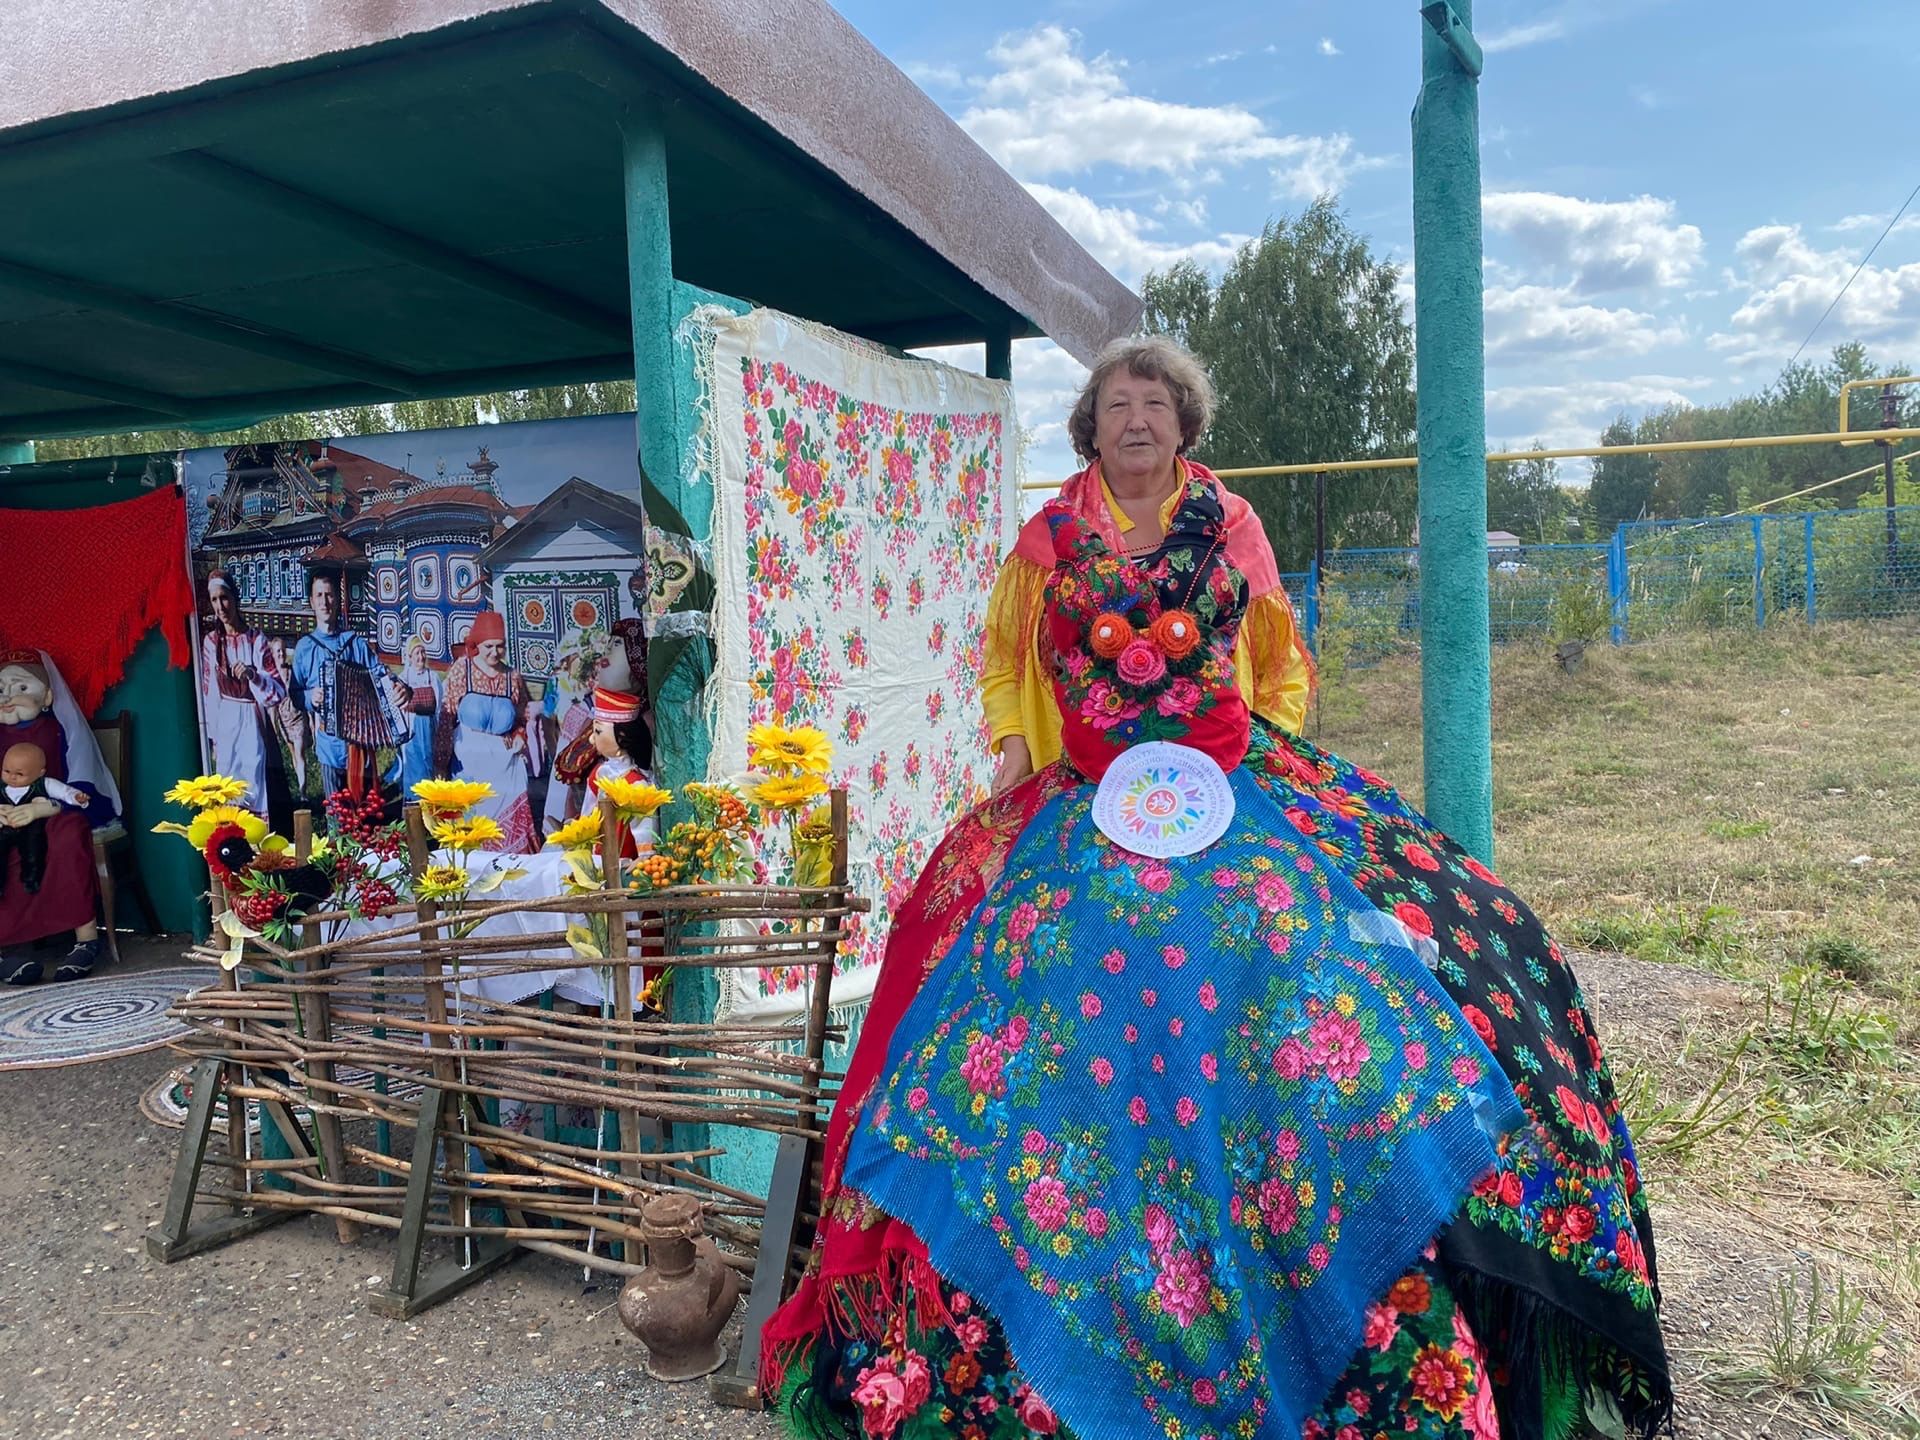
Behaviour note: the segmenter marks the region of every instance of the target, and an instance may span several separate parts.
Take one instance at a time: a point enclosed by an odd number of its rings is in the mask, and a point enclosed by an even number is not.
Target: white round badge
[[[1112,763],[1099,785],[1091,808],[1098,829],[1117,845],[1133,853],[1160,859],[1191,855],[1207,847],[1223,835],[1235,814],[1235,799],[1229,781],[1217,763],[1198,749],[1167,742],[1148,742],[1130,748]]]

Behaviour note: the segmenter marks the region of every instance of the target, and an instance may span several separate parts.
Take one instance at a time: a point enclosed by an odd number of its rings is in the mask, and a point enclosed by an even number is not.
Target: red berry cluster
[[[369,842],[378,829],[383,810],[383,803],[377,791],[370,791],[363,795],[356,795],[349,789],[342,788],[331,793],[325,803],[326,813],[338,833],[363,843]]]
[[[285,907],[289,897],[285,892],[273,890],[244,891],[232,897],[232,908],[239,919],[249,926],[257,929],[266,925],[280,914]]]
[[[363,877],[358,883],[354,892],[353,906],[362,916],[373,916],[398,903],[398,896],[393,886],[387,881],[371,877]]]
[[[359,796],[344,788],[333,792],[327,798],[325,809],[337,838],[352,842],[384,861],[397,858],[404,847],[404,838],[398,825],[382,824],[385,806],[377,790]]]

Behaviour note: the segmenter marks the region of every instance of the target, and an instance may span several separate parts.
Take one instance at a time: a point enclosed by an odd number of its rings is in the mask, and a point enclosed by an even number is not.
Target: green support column
[[[682,462],[692,422],[693,398],[681,376],[673,338],[680,314],[672,268],[665,136],[657,108],[635,106],[623,126],[624,179],[641,493],[650,526],[649,565],[658,563],[657,551],[668,550],[694,562],[698,573],[667,614],[658,618],[649,646],[648,686],[654,706],[656,775],[671,790],[705,778],[711,745],[700,703],[713,661],[709,635],[712,583],[701,560],[711,530],[711,493],[692,494]],[[718,991],[711,971],[688,972],[673,990],[669,1008],[675,1021],[701,1021],[712,1017]],[[674,1143],[696,1143],[700,1137],[678,1134]]]
[[[1425,807],[1430,818],[1484,863],[1493,860],[1489,610],[1487,582],[1482,243],[1477,81],[1481,56],[1470,32],[1471,0],[1422,8],[1423,85],[1413,115],[1412,142]]]
[[[984,372],[988,379],[1012,381],[1012,360],[1011,353],[1012,337],[1010,332],[1004,331],[986,336]]]
[[[624,128],[624,173],[639,456],[643,502],[664,543],[698,558],[710,536],[710,492],[691,495],[681,461],[691,424],[692,396],[681,393],[673,337],[678,320],[670,238],[665,139],[656,110],[631,112]],[[711,601],[711,585],[690,584],[674,613],[663,618],[666,632],[651,643],[649,684],[656,717],[656,766],[663,783],[671,788],[705,778],[710,744],[700,709],[701,695],[712,664],[705,616]]]
[[[0,466],[30,465],[35,463],[36,455],[35,443],[31,441],[12,441],[0,440]]]

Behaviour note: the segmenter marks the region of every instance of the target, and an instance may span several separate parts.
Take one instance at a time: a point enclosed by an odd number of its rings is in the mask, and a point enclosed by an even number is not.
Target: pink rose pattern
[[[993,411],[925,412],[892,409],[839,391],[779,361],[749,356],[740,363],[739,388],[746,453],[740,532],[751,537],[747,559],[748,722],[817,725],[836,743],[836,782],[850,788],[855,883],[874,905],[838,964],[840,973],[878,964],[892,914],[949,823],[984,799],[992,764],[974,696],[984,660],[985,604],[1012,532],[1001,414]],[[807,982],[804,967],[771,966],[757,972],[762,994],[793,993]],[[903,657],[922,693],[876,689],[877,666]],[[899,751],[907,733],[917,742],[911,758]]]
[[[1327,942],[1344,931],[1344,900],[1293,836],[1264,834],[1257,810],[1246,812],[1202,864],[1144,859],[1099,840],[1090,820],[1090,787],[1062,794],[1049,824],[1031,826],[901,1025],[848,1155],[842,1183],[890,1213],[921,1214],[930,1197],[993,1240],[1067,1336],[1084,1338],[1131,1380],[1151,1417],[1179,1420],[1189,1434],[1227,1434],[1266,1415],[1267,1336],[1280,1334],[1342,1254],[1345,1221],[1383,1182],[1386,1156],[1417,1153],[1442,1126],[1464,1135],[1479,1088],[1456,1081],[1447,1062],[1477,1053],[1478,1040],[1411,957],[1396,971],[1375,950]],[[1275,935],[1317,958],[1313,967],[1268,964]],[[1219,1167],[1192,1163],[1214,1143]],[[1430,1057],[1417,1071],[1406,1058],[1416,1045]]]
[[[1421,819],[1384,781],[1298,739],[1258,726],[1248,767],[1282,805],[1294,827],[1350,876],[1375,905],[1441,945],[1437,977],[1513,1084],[1531,1123],[1512,1140],[1498,1168],[1477,1184],[1467,1210],[1476,1230],[1504,1235],[1572,1274],[1621,1296],[1650,1318],[1654,1307],[1649,1218],[1632,1147],[1593,1022],[1565,957],[1529,910],[1486,869]],[[1464,1079],[1482,1062],[1472,1055],[1457,1055],[1449,1062]],[[1335,1066],[1349,1062],[1329,1031],[1327,1055]],[[1406,1057],[1416,1067],[1431,1063],[1421,1049]]]

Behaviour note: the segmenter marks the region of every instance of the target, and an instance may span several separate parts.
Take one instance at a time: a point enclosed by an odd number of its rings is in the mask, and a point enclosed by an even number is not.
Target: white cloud
[[[1232,233],[1182,244],[1155,237],[1161,222],[1131,209],[1101,205],[1077,191],[1029,181],[1026,188],[1077,241],[1127,284],[1135,284],[1146,271],[1164,269],[1181,259],[1191,259],[1207,268],[1223,267],[1251,236]]]
[[[1241,50],[1232,50],[1211,55],[1204,58],[1199,64],[1203,67],[1210,67],[1225,63],[1229,63],[1242,57],[1245,52]]]
[[[1078,35],[1053,24],[1002,37],[988,54],[996,72],[976,84],[971,102],[959,116],[960,124],[1007,169],[1026,181],[1073,175],[1104,165],[1190,178],[1223,164],[1269,162],[1284,193],[1308,196],[1341,188],[1350,173],[1380,163],[1355,151],[1351,136],[1273,135],[1259,117],[1239,105],[1200,106],[1159,100],[1130,92],[1121,61],[1108,54],[1083,55]]]
[[[1532,384],[1489,388],[1487,395],[1487,428],[1491,450],[1527,449],[1536,439],[1549,448],[1574,448],[1595,445],[1606,425],[1619,413],[1637,414],[1669,406],[1693,404],[1692,393],[1709,387],[1713,381],[1655,374],[1615,379],[1580,380],[1561,384]],[[1589,468],[1585,461],[1562,461],[1562,477],[1575,482],[1585,478]]]
[[[1481,49],[1488,53],[1500,53],[1562,38],[1570,28],[1569,17],[1557,16],[1492,32],[1480,39]]]
[[[965,76],[957,66],[910,61],[902,64],[903,71],[922,89],[934,88],[957,89],[964,84]]]
[[[1729,273],[1729,288],[1744,298],[1729,317],[1727,330],[1709,337],[1708,346],[1727,355],[1731,363],[1785,363],[1832,304],[1834,308],[1809,351],[1822,355],[1836,343],[1849,340],[1910,345],[1920,342],[1920,262],[1891,266],[1866,265],[1847,286],[1859,259],[1853,250],[1818,250],[1796,225],[1769,225],[1748,231],[1735,247],[1736,267]]]
[[[1630,88],[1629,93],[1634,102],[1645,109],[1652,110],[1659,109],[1662,104],[1660,96],[1650,88],[1644,85],[1635,85]]]
[[[1330,136],[1286,137],[1280,142],[1285,148],[1286,162],[1274,168],[1273,175],[1280,194],[1304,201],[1340,192],[1352,174],[1391,165],[1390,158],[1367,156],[1356,152],[1351,138],[1343,133]]]
[[[1583,294],[1650,286],[1669,287],[1683,285],[1700,262],[1704,244],[1700,230],[1693,225],[1676,223],[1674,201],[1645,196],[1618,202],[1595,201],[1548,192],[1494,192],[1483,197],[1483,215],[1487,229],[1511,237],[1530,259],[1545,264]]]
[[[1863,214],[1848,215],[1841,220],[1825,228],[1831,231],[1846,234],[1864,232],[1877,236],[1887,227],[1889,217],[1885,214]],[[1909,214],[1904,216],[1888,231],[1888,235],[1896,235],[1920,228],[1920,215]]]
[[[1331,57],[1339,56],[1343,53],[1330,37],[1322,37],[1317,48],[1322,56]]]
[[[1633,309],[1601,307],[1582,302],[1570,287],[1520,286],[1488,286],[1484,298],[1486,356],[1488,364],[1511,363],[1548,358],[1567,359],[1591,356],[1638,356],[1660,345],[1680,343],[1687,337],[1683,327]]]

